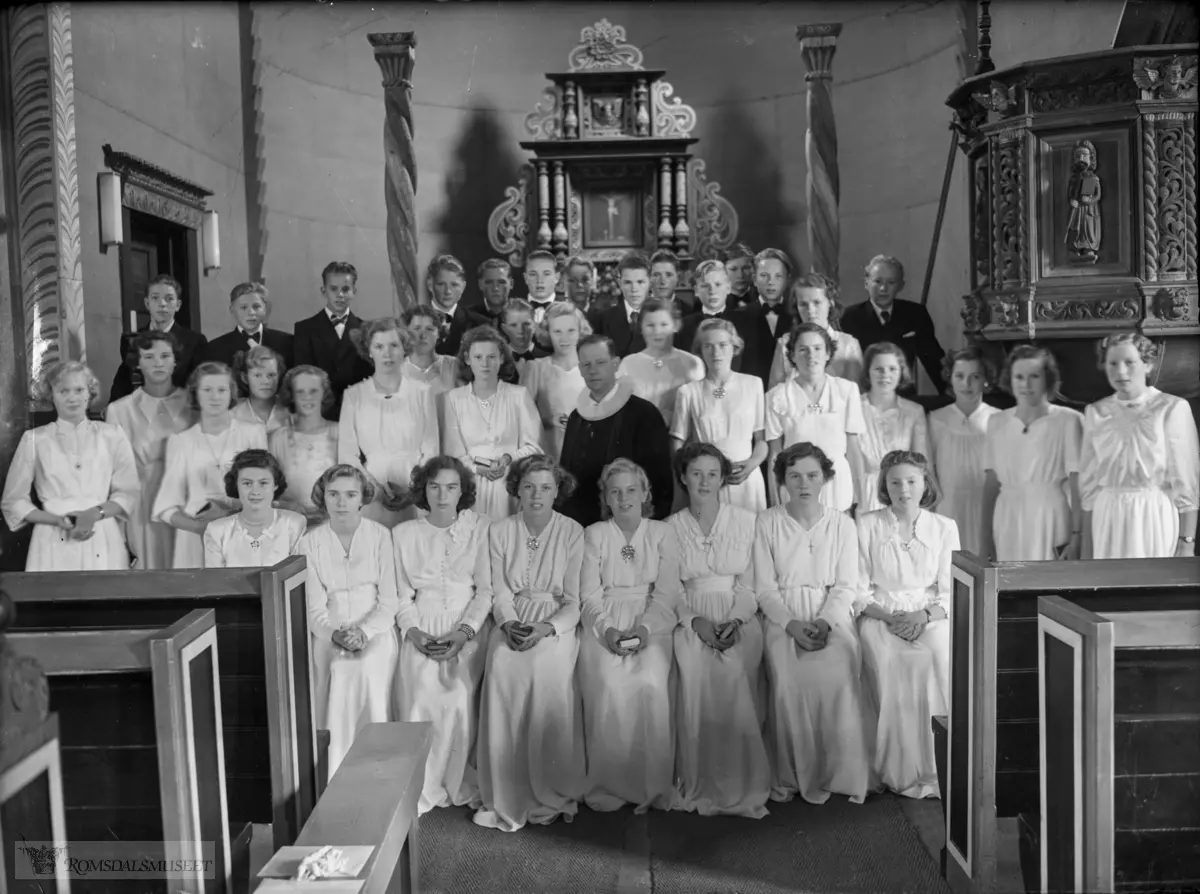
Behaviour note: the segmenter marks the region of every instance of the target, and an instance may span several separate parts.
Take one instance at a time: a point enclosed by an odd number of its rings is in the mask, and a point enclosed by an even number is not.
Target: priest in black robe
[[[654,519],[666,519],[675,496],[668,430],[661,415],[652,403],[634,395],[628,379],[616,379],[620,362],[610,338],[594,334],[581,339],[577,349],[580,371],[586,385],[567,421],[561,460],[561,466],[575,476],[578,486],[558,510],[585,527],[600,520],[601,496],[598,489],[602,469],[617,458],[628,459],[642,467],[650,480]]]

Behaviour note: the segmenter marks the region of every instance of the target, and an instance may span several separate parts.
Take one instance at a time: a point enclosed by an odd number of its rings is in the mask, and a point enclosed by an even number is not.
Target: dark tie
[[[249,344],[253,346],[259,346],[261,343],[261,329],[260,332],[254,334],[243,332]]]
[[[513,354],[514,358],[514,362],[523,360],[528,361],[533,359],[533,354],[532,350],[520,353],[514,351]]]
[[[891,315],[891,311],[885,310],[881,312],[881,320],[884,327],[890,323]]]
[[[438,314],[440,337],[444,338],[448,333],[452,324],[452,316],[439,310],[434,311]]]
[[[629,319],[631,328],[637,329],[640,319],[640,311],[633,311],[630,315]]]
[[[344,315],[337,317],[331,317],[330,319],[331,323],[335,328],[340,325],[344,325],[347,321],[349,315]]]

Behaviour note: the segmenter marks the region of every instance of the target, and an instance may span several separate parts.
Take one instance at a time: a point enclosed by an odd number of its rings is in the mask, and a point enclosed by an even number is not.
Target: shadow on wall
[[[479,264],[496,253],[491,246],[487,231],[488,218],[495,206],[503,201],[505,188],[515,185],[522,160],[515,151],[516,144],[492,106],[478,105],[466,111],[466,122],[447,165],[445,207],[434,225],[442,235],[438,253],[450,252],[463,263],[467,270],[468,295],[475,291],[475,271]]]
[[[705,131],[709,136],[698,144],[696,153],[707,161],[707,176],[720,182],[723,195],[734,205],[739,217],[738,241],[746,243],[757,252],[767,247],[780,248],[807,270],[807,262],[800,255],[804,245],[793,244],[796,224],[803,218],[796,213],[797,206],[803,211],[803,197],[795,197],[792,202],[785,201],[782,170],[776,150],[764,139],[760,125],[736,96],[726,95],[718,105],[704,112]]]

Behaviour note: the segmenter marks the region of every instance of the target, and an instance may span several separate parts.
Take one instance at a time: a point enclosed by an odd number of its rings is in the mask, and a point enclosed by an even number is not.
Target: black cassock
[[[568,418],[560,464],[575,476],[577,483],[576,491],[561,506],[559,511],[585,527],[601,520],[600,511],[601,499],[598,488],[601,472],[608,463],[618,458],[627,458],[642,467],[650,480],[653,506],[653,519],[665,519],[670,512],[674,495],[673,477],[668,433],[664,420],[654,405],[639,397],[630,396],[623,407],[605,418],[588,421],[575,409]]]

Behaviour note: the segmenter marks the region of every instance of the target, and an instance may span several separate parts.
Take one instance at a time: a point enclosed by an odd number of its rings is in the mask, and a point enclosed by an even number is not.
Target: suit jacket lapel
[[[347,353],[353,353],[356,349],[350,337],[351,331],[360,327],[362,321],[352,313],[348,313],[342,336],[338,339],[334,328],[327,315],[325,315],[331,333],[336,343],[336,355],[339,362]]]

